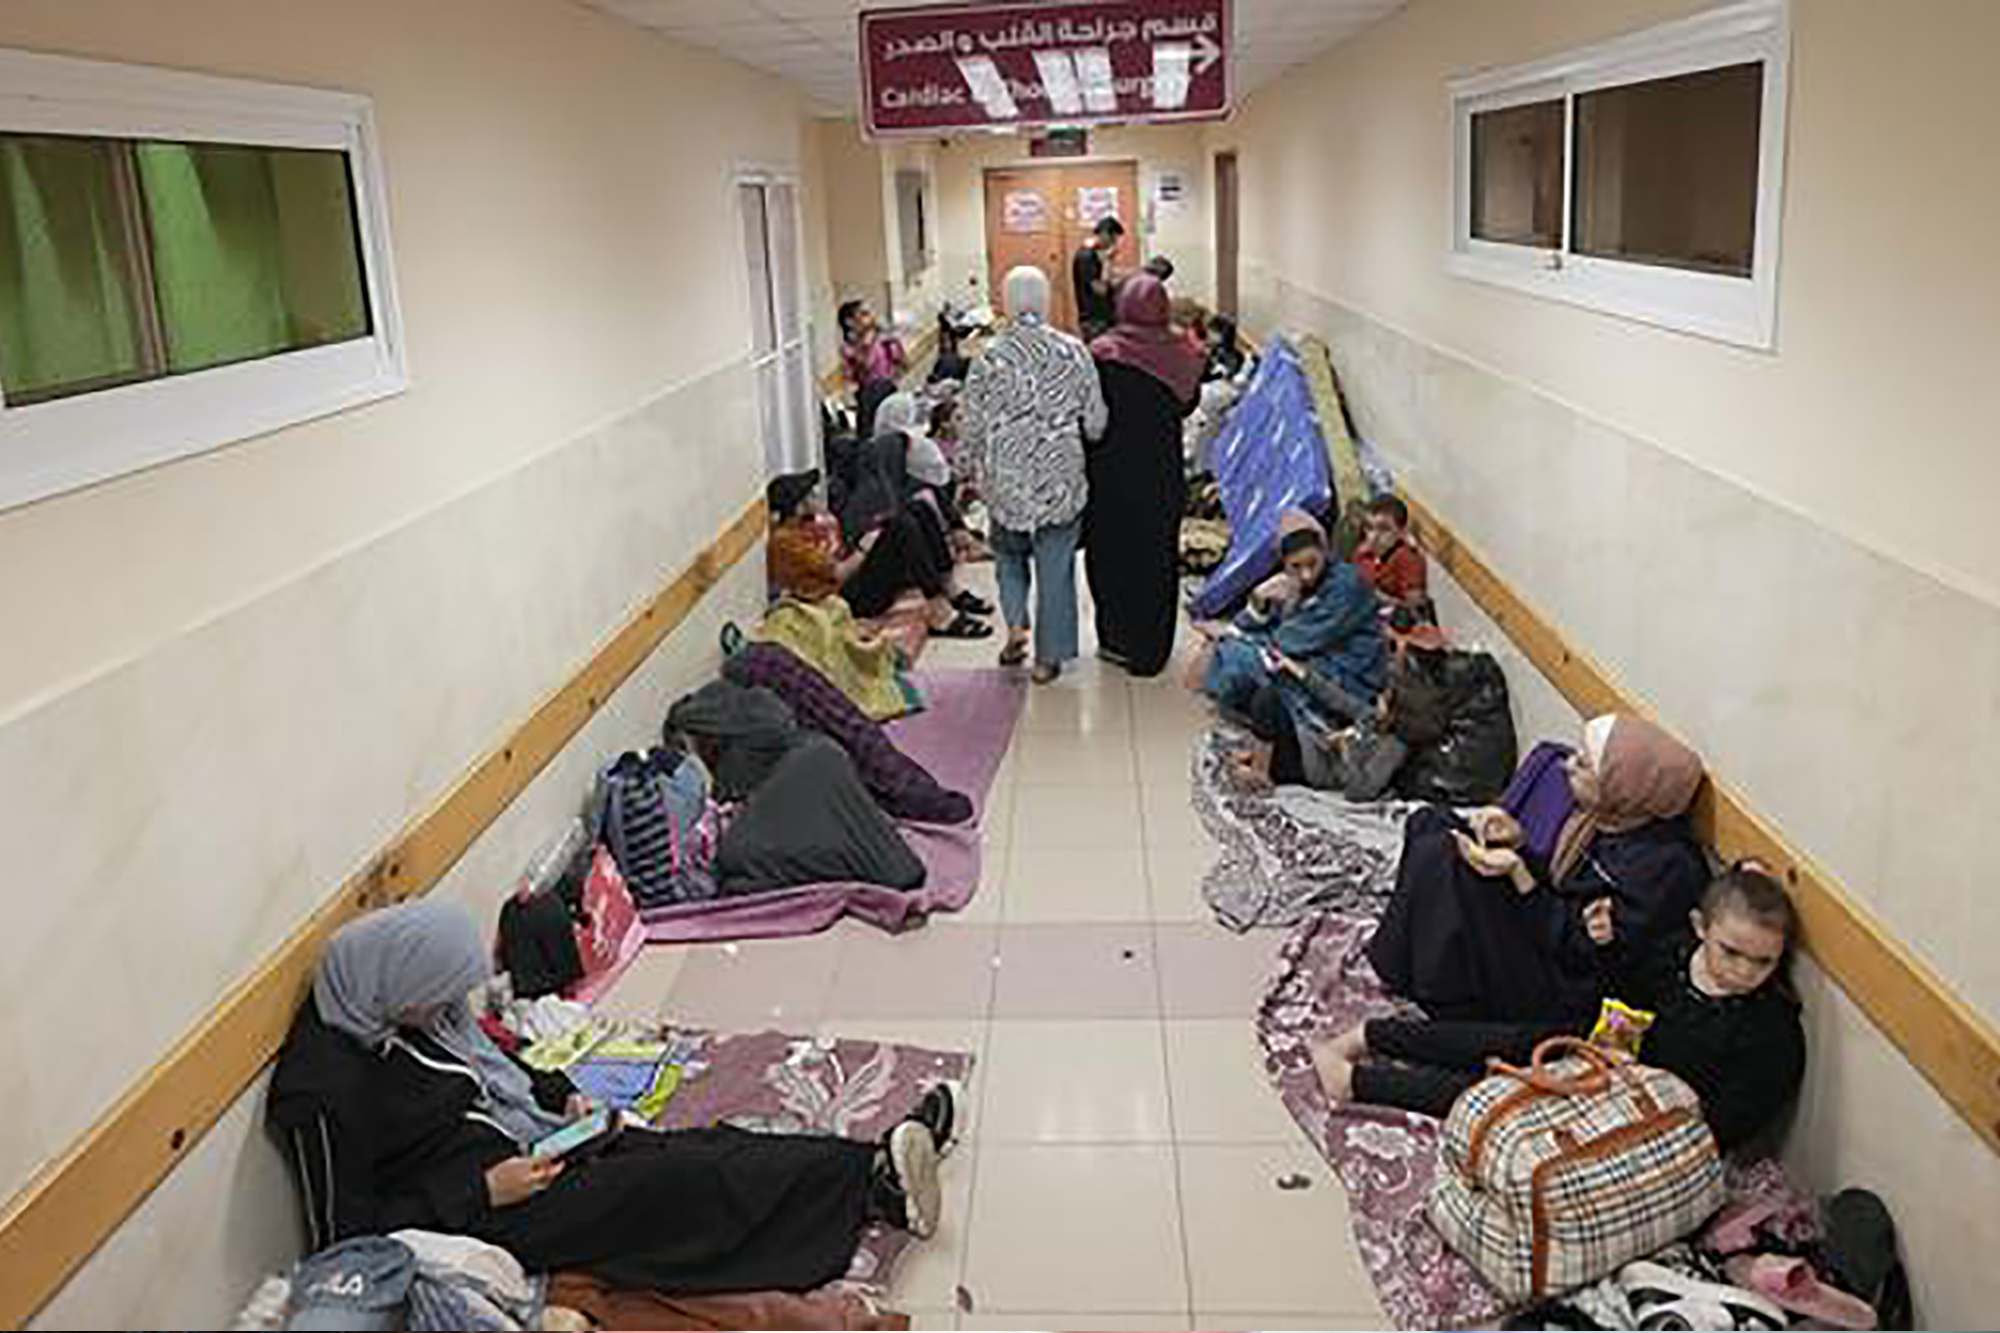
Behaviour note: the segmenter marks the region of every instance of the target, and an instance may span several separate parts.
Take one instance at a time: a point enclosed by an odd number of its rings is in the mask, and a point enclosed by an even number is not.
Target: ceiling
[[[861,98],[858,64],[858,14],[865,8],[902,7],[958,0],[727,0],[581,0],[593,8],[690,45],[704,48],[782,77],[801,90],[820,114],[859,115]],[[1239,99],[1296,65],[1306,62],[1402,6],[1405,0],[1234,0],[1236,30],[1234,87]]]

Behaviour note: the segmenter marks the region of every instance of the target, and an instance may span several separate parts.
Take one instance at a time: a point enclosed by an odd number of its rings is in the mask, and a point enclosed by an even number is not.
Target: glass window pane
[[[1574,249],[1585,254],[1743,277],[1753,274],[1764,67],[1756,62],[1581,94],[1576,101],[1578,175],[1574,198]]]
[[[738,191],[746,258],[748,264],[753,337],[752,351],[755,356],[766,356],[776,349],[778,342],[773,305],[773,284],[768,247],[765,192],[761,185],[749,184],[740,186]]]
[[[1565,112],[1561,99],[1474,113],[1471,117],[1471,236],[1480,240],[1553,249],[1560,248],[1564,173]]]
[[[170,370],[180,373],[368,336],[371,328],[347,156],[339,151],[147,142],[135,147],[152,240],[152,263]]]
[[[149,372],[142,321],[145,315],[135,242],[136,220],[123,181],[122,144],[98,139],[0,134],[0,379],[7,401],[18,406],[145,378]]]

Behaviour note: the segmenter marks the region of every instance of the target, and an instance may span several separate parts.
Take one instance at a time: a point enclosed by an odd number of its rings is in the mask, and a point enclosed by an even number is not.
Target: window
[[[1774,343],[1787,41],[1782,0],[1753,0],[1529,66],[1459,80],[1452,85],[1457,177],[1450,267],[1458,274],[1725,341],[1766,349]]]
[[[804,302],[797,187],[788,177],[754,169],[738,176],[737,197],[747,268],[752,333],[751,360],[757,383],[761,431],[768,474],[772,476],[819,467],[817,392],[812,370],[810,333]]]
[[[0,51],[0,507],[25,502],[259,434],[397,392],[405,379],[368,102],[346,95]]]
[[[903,279],[906,285],[915,283],[930,266],[932,253],[927,212],[927,177],[922,171],[901,170],[895,173],[895,193],[898,211],[898,232],[901,248]]]

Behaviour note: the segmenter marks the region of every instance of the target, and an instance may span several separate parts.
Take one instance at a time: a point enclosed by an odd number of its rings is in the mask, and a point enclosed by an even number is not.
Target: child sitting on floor
[[[1354,561],[1390,611],[1405,609],[1416,613],[1421,620],[1436,621],[1427,587],[1427,563],[1424,554],[1408,536],[1409,514],[1406,502],[1394,495],[1380,495],[1368,501],[1365,507],[1365,535]]]
[[[1716,878],[1691,916],[1692,936],[1670,937],[1610,965],[1604,997],[1624,1002],[1616,1012],[1647,1011],[1652,1019],[1640,1039],[1639,1060],[1677,1075],[1699,1095],[1705,1118],[1724,1153],[1754,1141],[1796,1094],[1804,1073],[1805,1045],[1799,1006],[1789,986],[1785,965],[1796,930],[1796,912],[1782,886],[1753,863],[1741,863]],[[1392,1106],[1442,1118],[1458,1097],[1484,1076],[1489,1056],[1525,1067],[1539,1041],[1558,1035],[1591,1036],[1594,1015],[1578,1015],[1568,1023],[1526,1023],[1377,1019],[1312,1048],[1315,1067],[1330,1100]],[[1617,927],[1608,898],[1587,909],[1591,935],[1601,945],[1615,944]]]

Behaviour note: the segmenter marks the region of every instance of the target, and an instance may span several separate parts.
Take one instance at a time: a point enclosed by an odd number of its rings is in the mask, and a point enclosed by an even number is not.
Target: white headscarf
[[[913,393],[898,392],[885,399],[878,409],[876,419],[877,433],[900,432],[908,439],[907,465],[910,475],[922,484],[938,487],[948,486],[951,480],[951,467],[941,448],[928,433],[928,421],[921,402]]]
[[[396,1035],[404,1015],[414,1011],[436,1011],[422,1032],[470,1067],[482,1087],[479,1109],[524,1145],[562,1126],[563,1120],[536,1105],[531,1080],[489,1040],[470,1014],[466,994],[490,974],[490,960],[471,916],[461,905],[421,898],[372,913],[344,926],[331,941],[314,980],[314,1001],[321,1020],[379,1053]]]
[[[1003,283],[1003,296],[1007,314],[1016,319],[1031,318],[1045,323],[1049,317],[1052,304],[1052,288],[1046,273],[1030,264],[1013,268],[1006,276]]]

